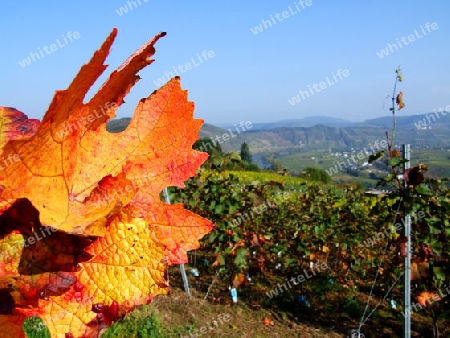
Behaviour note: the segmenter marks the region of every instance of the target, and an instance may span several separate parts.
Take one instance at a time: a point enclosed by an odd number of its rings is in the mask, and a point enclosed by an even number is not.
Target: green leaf
[[[241,268],[246,266],[247,262],[247,258],[249,254],[249,250],[245,248],[239,248],[236,254],[236,256],[234,260],[234,264],[238,267]]]
[[[449,237],[450,237],[450,228],[445,228],[444,232],[445,230],[445,235]]]
[[[432,196],[433,194],[431,190],[430,190],[428,186],[424,185],[420,185],[415,189],[417,193],[423,195],[428,196]]]
[[[383,150],[377,152],[376,153],[369,156],[368,163],[371,163],[375,161],[381,157],[383,156],[385,151]]]
[[[235,161],[241,161],[241,157],[239,153],[240,152],[235,151],[233,152],[231,152],[226,155],[228,155],[230,160]]]
[[[224,209],[225,209],[224,205],[220,204],[216,206],[215,209],[215,213],[219,215],[221,215]]]
[[[391,173],[387,175],[384,179],[384,180],[389,182],[390,181],[394,180],[395,176],[395,174],[393,173]]]
[[[401,158],[397,157],[393,157],[388,160],[388,164],[393,167],[394,167],[398,166],[401,162]]]
[[[438,281],[444,281],[446,275],[444,269],[441,267],[433,267],[433,279],[437,280]],[[436,283],[439,284],[441,283]]]

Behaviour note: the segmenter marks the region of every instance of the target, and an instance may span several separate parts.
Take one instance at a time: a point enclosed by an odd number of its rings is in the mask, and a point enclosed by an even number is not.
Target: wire
[[[362,316],[358,329],[357,333],[359,334],[360,330],[363,325],[370,317],[379,305],[381,302],[381,300],[369,315],[364,319],[364,317],[368,309],[378,276],[380,272],[380,269],[386,255],[387,248],[389,243],[387,242],[384,249],[381,260],[378,267],[375,278],[374,278],[365,309]],[[397,215],[399,212],[403,201],[403,197],[401,196],[400,198],[400,202],[398,203],[398,207],[394,218],[393,225],[395,228],[395,223],[397,219]],[[403,274],[401,274],[390,288],[387,293],[383,299],[385,299],[397,282],[398,280]]]
[[[379,302],[367,317],[362,323],[362,325],[366,322],[379,306],[383,300],[385,301],[390,292],[397,283],[399,279],[403,276],[404,276],[404,273],[401,273],[394,282],[391,287],[390,287],[385,295],[382,300],[379,301]]]

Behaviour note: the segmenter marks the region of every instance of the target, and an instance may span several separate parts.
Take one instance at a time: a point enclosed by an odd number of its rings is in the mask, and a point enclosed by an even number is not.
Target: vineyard
[[[335,336],[380,337],[401,336],[403,317],[412,316],[414,337],[450,336],[450,220],[450,191],[447,179],[426,178],[428,166],[420,161],[413,167],[395,146],[395,101],[400,111],[404,106],[402,90],[395,96],[397,83],[404,79],[397,68],[391,111],[394,116],[392,134],[386,133],[388,147],[369,156],[368,163],[379,161],[388,168],[388,175],[379,181],[387,190],[383,196],[367,196],[357,184],[339,185],[312,182],[313,167],[301,178],[287,177],[287,169],[273,169],[276,173],[244,171],[259,168],[252,162],[248,145],[244,143],[241,152],[224,153],[218,148],[208,154],[195,148],[203,121],[194,118],[194,107],[177,76],[139,102],[125,130],[108,132],[106,125],[140,76],[139,71],[152,63],[156,43],[167,34],[159,33],[126,59],[109,77],[88,102],[84,102],[87,93],[106,68],[105,61],[118,34],[114,28],[101,46],[80,70],[66,90],[58,90],[42,120],[32,119],[13,107],[0,107],[2,119],[0,145],[3,165],[0,173],[0,337],[162,337],[195,336],[223,328],[237,330],[237,325],[228,322],[232,312],[236,320],[244,303],[258,319],[258,329],[247,327],[245,337],[260,337],[260,327],[273,327],[285,319],[292,326],[310,323],[325,327]],[[215,312],[206,325],[199,327],[197,318],[189,311],[193,323],[175,328],[161,327],[160,319],[152,310],[152,304],[172,303],[172,308],[160,312],[167,318],[177,311],[186,316],[174,303],[182,298],[178,290],[185,263],[194,289],[192,299],[202,295],[204,302],[196,302],[202,314]],[[403,282],[405,258],[412,252],[412,308],[405,313]],[[405,234],[405,219],[412,220],[411,246]],[[209,305],[223,306],[226,312],[210,311]],[[238,317],[239,326],[247,323]],[[230,335],[244,338],[241,332]]]
[[[196,177],[188,181],[185,189],[171,189],[173,203],[184,203],[188,209],[215,222],[214,230],[202,239],[200,250],[194,254],[198,263],[210,261],[209,276],[217,275],[223,283],[222,287],[213,288],[209,295],[211,301],[225,292],[227,285],[236,288],[240,298],[243,302],[251,289],[252,301],[263,307],[283,309],[299,316],[329,317],[336,313],[354,322],[356,329],[361,319],[363,324],[361,332],[371,338],[374,327],[389,325],[397,337],[402,333],[403,303],[402,282],[404,249],[403,222],[405,201],[398,196],[368,197],[353,187],[326,186],[298,181],[297,190],[287,184],[275,182],[270,178],[263,181],[261,174],[257,177],[247,173],[240,176],[254,183],[245,183],[234,173],[219,173],[211,171],[201,171]],[[419,316],[432,317],[445,329],[450,301],[444,288],[450,281],[448,268],[450,195],[448,189],[434,184],[433,193],[415,195],[417,202],[411,211],[413,230],[413,260],[412,267],[413,285],[412,304],[423,304],[414,308],[413,320]],[[440,294],[438,302],[424,302],[424,295]]]

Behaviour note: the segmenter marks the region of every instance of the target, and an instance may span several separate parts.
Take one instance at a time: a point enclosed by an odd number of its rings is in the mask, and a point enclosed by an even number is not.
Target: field
[[[265,184],[278,182],[284,186],[288,189],[300,190],[305,184],[305,180],[297,177],[283,176],[277,173],[267,172],[259,172],[237,171],[227,171],[227,173],[237,176],[239,180],[246,184],[253,184],[251,183],[260,184]]]
[[[420,162],[427,164],[430,168],[429,176],[434,177],[450,177],[450,150],[442,149],[411,149],[411,166],[415,166]]]
[[[285,155],[281,154],[277,155],[276,159],[281,162],[284,167],[295,174],[299,174],[303,168],[310,167],[317,167],[325,170],[329,170],[336,165],[336,161],[344,162],[348,163],[349,159],[344,157],[337,157],[329,153],[321,152],[304,152],[306,153],[287,154]],[[434,149],[426,148],[411,148],[411,166],[415,166],[420,162],[428,165],[430,169],[428,177],[450,177],[450,150],[441,148]],[[359,177],[355,177],[355,175],[351,175],[344,170],[340,170],[331,177],[333,182],[356,182],[367,187],[371,187],[375,185],[377,180],[369,177],[367,170],[360,170]],[[360,164],[367,160],[367,157],[357,163]],[[352,152],[349,149],[349,154]]]

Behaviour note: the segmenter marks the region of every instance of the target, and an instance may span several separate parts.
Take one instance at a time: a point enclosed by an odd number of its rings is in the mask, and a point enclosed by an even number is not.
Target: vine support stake
[[[184,264],[180,264],[180,269],[183,282],[185,291],[188,297],[191,297],[190,289],[189,288],[189,284]],[[165,201],[167,204],[171,204],[170,198],[166,187],[163,189],[163,193],[165,200]]]
[[[412,250],[411,241],[411,217],[408,209],[405,209],[405,218],[404,223],[405,227],[406,247],[406,256],[404,259],[404,316],[404,338],[411,338],[411,254],[412,256],[411,248]],[[402,155],[404,163],[404,176],[405,174],[405,170],[410,168],[410,144],[402,144]],[[409,193],[409,189],[408,184],[405,179],[403,179],[404,185],[404,196],[406,200]]]

